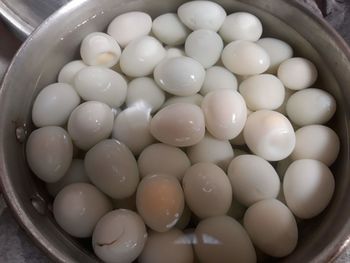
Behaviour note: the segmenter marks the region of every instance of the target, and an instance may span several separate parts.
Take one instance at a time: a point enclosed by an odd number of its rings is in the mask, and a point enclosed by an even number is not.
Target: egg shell
[[[230,180],[235,198],[244,205],[249,206],[257,202],[265,199],[276,198],[280,189],[280,180],[276,172],[270,163],[258,156],[252,155],[242,155],[233,159],[228,168],[228,176]]]
[[[159,88],[153,79],[146,77],[136,78],[131,81],[128,85],[127,93],[126,102],[127,107],[145,108],[149,108],[152,113],[158,110],[163,104],[165,100],[165,92]]]
[[[313,85],[317,78],[318,74],[316,66],[310,61],[304,58],[298,57],[294,57],[284,61],[278,68],[277,76],[283,83],[287,88],[294,90],[299,90],[307,88]]]
[[[240,83],[239,87],[239,91],[245,100],[247,107],[253,111],[261,110],[265,109],[270,110],[276,109],[281,106],[284,100],[285,96],[285,89],[282,83],[278,78],[273,75],[269,74],[262,74],[250,77]]]
[[[193,94],[195,95],[188,96],[182,97],[184,96],[173,96],[166,100],[162,107],[163,108],[169,105],[179,103],[187,103],[199,106],[200,108],[203,98],[203,96],[199,94]]]
[[[297,224],[292,213],[284,204],[277,200],[273,199],[263,200],[249,207],[244,216],[244,226],[255,245],[265,253],[274,257],[283,257],[289,255],[296,247],[298,239],[298,231]]]
[[[111,107],[117,107],[121,106],[124,102],[126,98],[127,92],[127,83],[123,77],[118,73],[110,69],[101,67],[91,66],[92,67],[87,67],[79,71],[75,77],[74,81],[74,85],[76,90],[81,97],[86,101],[99,101],[105,103]]]
[[[68,133],[60,127],[54,126],[47,126],[33,131],[28,138],[26,145],[26,153],[27,161],[31,170],[42,180],[48,183],[54,183],[61,179],[65,174],[69,168],[72,161],[73,151],[73,147],[71,139]]]
[[[204,68],[208,68],[214,65],[220,58],[221,53],[223,49],[223,42],[220,36],[215,32],[211,30],[204,29],[200,29],[195,31],[188,35],[185,44],[185,51],[188,56],[196,60],[201,63]]]
[[[340,141],[338,136],[333,130],[328,127],[321,125],[312,125],[308,126],[304,126],[296,131],[296,145],[291,155],[292,160],[307,159],[312,159],[320,161],[329,167],[335,161],[339,153],[340,147]]]
[[[185,43],[186,38],[190,32],[190,31],[180,20],[177,14],[173,13],[165,13],[155,18],[152,25],[152,33],[162,42],[168,45],[181,45]]]
[[[289,120],[283,115],[275,111],[261,110],[252,113],[248,118],[243,131],[245,141],[251,151],[257,155],[269,161],[279,161],[289,156],[292,152],[295,146],[295,135],[294,130]]]
[[[182,182],[186,203],[190,207],[191,211],[201,218],[206,218],[216,216],[225,215],[229,209],[232,201],[232,189],[228,178],[224,171],[214,164],[210,163],[197,163],[190,167],[186,172]]]
[[[295,215],[300,218],[305,219],[311,218],[321,213],[328,205],[333,195],[335,187],[335,183],[333,175],[329,168],[320,161],[308,159],[301,159],[293,162],[288,168],[285,174],[283,182],[283,189],[286,201],[288,206]]]
[[[151,232],[148,238],[145,246],[143,251],[138,260],[141,263],[165,263],[163,262],[172,263],[192,263],[194,258],[192,246],[187,236],[181,231],[177,229],[172,229],[167,232],[163,233]]]
[[[203,162],[209,162],[218,165],[222,170],[226,171],[229,164],[234,157],[234,153],[231,145],[228,140],[218,140],[208,133],[207,133],[201,141],[195,145],[191,146],[187,148],[187,154],[192,164]]]
[[[83,150],[88,150],[93,146],[100,141],[109,137],[111,133],[113,128],[113,124],[114,116],[110,107],[102,102],[93,101],[89,101],[79,105],[71,114],[68,123],[68,132],[70,135],[76,146]]]
[[[58,75],[58,82],[61,83],[66,83],[72,85],[74,85],[74,78],[75,76],[79,71],[88,66],[81,60],[76,60],[69,62],[62,67]]]
[[[238,40],[232,42],[225,46],[222,53],[221,58],[223,63],[227,69],[236,74],[243,75],[253,75],[260,74],[264,72],[269,68],[270,64],[270,59],[268,53],[260,46],[253,42],[242,40]]]
[[[201,221],[197,226],[195,232],[197,242],[194,243],[194,248],[200,262],[205,263],[219,262],[222,263],[232,263],[232,258],[237,262],[253,263],[256,262],[256,254],[252,243],[247,233],[241,225],[234,219],[228,216],[220,216],[218,217],[212,217]]]
[[[162,174],[156,174],[152,175],[148,175],[142,179],[137,189],[136,196],[136,200],[137,210],[147,225],[150,228],[158,232],[165,232],[174,227],[179,220],[184,210],[184,195],[180,183],[174,176]]]
[[[232,139],[238,135],[243,129],[247,118],[247,110],[245,102],[243,98],[237,91],[231,90],[217,90],[207,94],[204,98],[202,102],[201,107],[203,111],[205,117],[206,127],[211,134],[218,139],[223,140],[228,140]]]
[[[56,221],[61,228],[69,234],[75,237],[82,238],[90,237],[92,234],[96,224],[101,217],[112,209],[112,205],[109,199],[93,185],[85,183],[75,183],[67,186],[58,193],[53,203],[53,214]]]
[[[111,197],[117,199],[121,199],[129,197],[135,192],[139,181],[139,175],[137,165],[135,158],[129,149],[122,143],[114,139],[102,140],[86,153],[84,163],[86,171],[90,179],[98,188]]]
[[[166,53],[165,49],[159,41],[153,37],[149,36],[143,36],[132,41],[125,47],[121,55],[120,60],[120,65],[122,70],[125,75],[132,77],[141,77],[146,76],[152,73],[157,64],[165,57]]]
[[[263,29],[262,25],[259,19],[255,15],[245,12],[236,12],[229,15],[225,18],[224,22],[219,31],[220,36],[223,38],[225,42],[231,42],[236,40],[240,40],[257,41],[261,37]]]
[[[59,126],[64,125],[67,121],[72,111],[79,105],[80,101],[80,97],[74,89],[70,84],[62,83],[55,83],[49,85],[42,89],[35,99],[32,110],[32,118],[33,122],[37,127],[52,126]]]
[[[90,183],[90,180],[87,175],[85,171],[84,165],[84,161],[80,159],[73,159],[70,166],[64,176],[58,181],[54,183],[48,183],[46,184],[48,191],[52,196],[56,196],[60,190],[61,190],[68,185],[75,183]]]
[[[121,49],[117,42],[110,36],[104,33],[100,32],[94,32],[89,34],[85,37],[81,43],[80,50],[80,54],[82,59],[85,64],[92,66],[97,66],[110,67],[114,66],[118,62],[121,55]]]
[[[136,11],[128,12],[120,15],[115,18],[111,22],[108,27],[107,32],[110,35],[118,42],[121,47],[125,47],[132,41],[142,36],[146,36],[150,33],[152,26],[152,19],[147,13]]]
[[[150,126],[151,116],[149,110],[141,108],[136,107],[132,107],[124,110],[116,117],[112,133],[112,137],[118,140],[126,145],[131,151],[134,155],[138,155],[142,150],[155,141],[153,137],[150,132]]]
[[[281,63],[290,58],[293,57],[293,50],[291,46],[287,43],[281,40],[275,38],[271,38],[267,37],[269,38],[263,38],[259,39],[256,43],[263,48],[268,54],[270,58],[270,66],[267,72],[272,74],[276,74],[279,66]]]
[[[183,4],[178,8],[177,13],[181,21],[188,27],[193,30],[204,29],[212,30],[214,31],[218,31],[224,21],[226,16],[226,12],[221,6],[216,3],[209,1],[191,1]]]
[[[186,103],[177,103],[168,106],[162,109],[154,115],[151,121],[151,134],[158,140],[164,143],[172,145],[181,147],[190,146],[195,144],[199,142],[204,137],[205,131],[205,123],[203,114],[201,110],[198,106]]]
[[[200,93],[204,96],[210,92],[219,89],[228,89],[237,90],[237,80],[235,76],[229,71],[225,68],[220,66],[215,66],[208,68],[206,71],[204,82],[200,91]]]
[[[205,78],[205,71],[203,67],[200,63],[193,59],[188,57],[177,57],[173,58],[170,58],[163,61],[157,65],[154,71],[154,78],[156,82],[163,90],[168,92],[174,95],[181,96],[188,96],[196,94],[200,90]]]
[[[185,152],[176,147],[160,143],[156,143],[149,146],[144,149],[141,153],[138,159],[138,165],[141,177],[152,174],[165,174],[170,175],[182,180],[185,172],[191,165],[190,161]]]
[[[286,111],[288,116],[292,122],[300,126],[303,126],[315,124],[323,124],[329,121],[333,116],[336,110],[336,102],[333,96],[324,90],[313,88],[302,90],[295,93],[288,99],[286,106]]]
[[[139,215],[132,211],[123,209],[119,209],[110,212],[102,217],[97,224],[94,230],[92,238],[92,245],[95,253],[103,262],[118,263],[131,263],[139,256],[145,245],[147,237],[146,227]]]

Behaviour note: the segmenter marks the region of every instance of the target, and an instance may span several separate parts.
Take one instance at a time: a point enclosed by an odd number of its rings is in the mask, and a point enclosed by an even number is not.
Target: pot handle
[[[7,23],[13,32],[19,39],[23,41],[33,32],[35,28],[26,22],[17,14],[10,9],[6,4],[1,1],[0,2],[0,15],[3,19],[5,23]]]

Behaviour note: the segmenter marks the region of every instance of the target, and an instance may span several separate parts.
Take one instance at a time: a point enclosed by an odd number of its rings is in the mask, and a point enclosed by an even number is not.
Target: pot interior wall
[[[33,100],[40,90],[48,84],[56,81],[58,71],[66,63],[79,55],[79,44],[85,35],[91,32],[105,30],[109,21],[118,14],[133,10],[140,10],[150,13],[153,17],[166,12],[175,11],[183,1],[129,0],[118,1],[108,0],[97,1],[86,0],[84,1],[74,1],[47,20],[35,34],[25,43],[6,77],[3,85],[1,105],[2,113],[0,124],[2,128],[0,135],[2,146],[0,154],[2,161],[0,168],[2,182],[6,196],[21,223],[34,238],[39,245],[48,251],[54,259],[63,262],[94,262],[96,259],[88,249],[82,248],[81,244],[61,231],[53,219],[50,209],[50,200],[42,184],[30,172],[25,160],[24,145],[16,139],[16,129],[23,127],[29,132],[33,128],[30,117]],[[348,59],[329,35],[322,29],[322,25],[313,20],[288,1],[257,1],[249,0],[243,1],[223,0],[218,2],[230,13],[236,11],[247,11],[257,15],[262,20],[264,27],[264,35],[279,38],[291,44],[296,55],[308,58],[316,64],[319,70],[319,79],[315,86],[325,89],[336,97],[338,105],[337,112],[331,124],[341,138],[341,152],[337,162],[332,167],[336,180],[336,192],[329,207],[318,217],[301,223],[298,247],[289,257],[279,260],[283,262],[293,262],[326,261],[330,251],[350,233],[348,221],[350,210],[350,198],[347,194],[349,187],[349,111],[350,91],[347,86],[350,81],[350,68]],[[33,201],[42,208],[40,214],[32,205]]]

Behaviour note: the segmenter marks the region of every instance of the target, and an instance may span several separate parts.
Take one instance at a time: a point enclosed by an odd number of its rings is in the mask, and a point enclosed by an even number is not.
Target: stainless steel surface
[[[38,25],[40,25],[44,18],[48,17],[50,15],[60,7],[69,2],[71,0],[0,0],[0,15],[4,20],[6,22],[11,25],[12,30],[16,33],[19,38],[24,40]]]
[[[31,198],[38,195],[50,202],[42,186],[31,174],[25,162],[22,144],[16,140],[16,128],[26,123],[30,130],[30,110],[33,99],[40,89],[55,79],[59,68],[76,54],[79,43],[84,35],[95,30],[103,30],[108,22],[117,14],[130,10],[144,10],[154,15],[175,9],[182,1],[135,0],[131,1],[96,0],[83,0],[72,2],[51,17],[30,37],[17,55],[4,81],[1,92],[0,107],[0,176],[4,194],[17,219],[43,250],[53,259],[59,262],[94,262],[95,258],[86,250],[81,248],[79,244],[60,230],[54,222],[50,213],[41,216],[32,206]],[[350,91],[348,85],[350,81],[350,50],[340,37],[327,25],[317,17],[292,1],[284,0],[275,0],[259,1],[249,0],[241,1],[223,0],[219,1],[228,11],[239,10],[246,10],[256,14],[261,18],[266,28],[266,34],[279,37],[291,43],[300,55],[306,56],[314,61],[320,70],[320,83],[336,97],[339,105],[333,127],[338,131],[342,141],[341,155],[334,168],[336,176],[336,193],[329,208],[320,216],[302,224],[299,244],[296,251],[282,262],[326,262],[334,258],[337,253],[348,241],[350,230],[350,197],[347,193],[350,187],[349,168],[349,112]]]

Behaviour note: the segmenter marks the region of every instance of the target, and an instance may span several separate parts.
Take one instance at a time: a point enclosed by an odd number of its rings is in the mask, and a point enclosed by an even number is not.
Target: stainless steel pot
[[[15,57],[5,77],[2,85],[0,103],[0,176],[3,193],[9,205],[20,223],[38,245],[56,262],[96,262],[96,258],[78,242],[63,232],[54,221],[50,211],[50,200],[45,191],[43,186],[31,173],[26,163],[24,151],[24,142],[32,127],[30,115],[33,100],[42,87],[56,80],[58,69],[78,54],[79,44],[83,37],[91,31],[104,30],[109,21],[118,14],[132,10],[143,10],[155,16],[165,12],[174,11],[184,1],[180,0],[79,0],[71,2],[46,20],[26,41]],[[265,35],[278,37],[292,44],[297,55],[308,57],[318,65],[320,75],[318,85],[330,91],[337,98],[338,108],[332,126],[340,136],[342,144],[340,156],[333,168],[336,180],[336,192],[329,207],[315,219],[302,222],[300,229],[300,238],[297,249],[289,257],[280,260],[284,262],[329,262],[349,243],[350,227],[350,163],[349,159],[350,151],[349,137],[350,129],[350,49],[337,33],[322,20],[294,1],[284,0],[220,0],[219,2],[229,12],[240,10],[248,11],[258,15],[264,25]]]

